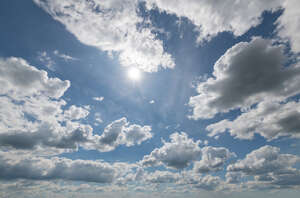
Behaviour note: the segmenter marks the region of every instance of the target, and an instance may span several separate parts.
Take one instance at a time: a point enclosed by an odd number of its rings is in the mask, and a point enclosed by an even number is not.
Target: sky
[[[1,0],[0,8],[0,198],[7,198],[72,197],[79,198],[119,197],[134,198],[180,198],[186,196],[193,198],[235,198],[239,197],[294,198],[299,197],[300,181],[300,57],[300,3],[296,0],[243,1],[233,0],[83,0]]]

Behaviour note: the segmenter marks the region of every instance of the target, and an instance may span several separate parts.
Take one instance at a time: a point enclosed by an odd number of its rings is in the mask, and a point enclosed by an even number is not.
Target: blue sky
[[[0,2],[0,108],[0,197],[38,197],[183,197],[251,197],[255,196],[274,197],[298,197],[300,182],[300,156],[299,152],[300,114],[299,92],[300,70],[299,4],[296,0],[248,1],[220,1],[198,0],[185,1],[159,0],[89,0],[29,0],[23,1],[11,0]],[[132,70],[137,72],[130,77]]]

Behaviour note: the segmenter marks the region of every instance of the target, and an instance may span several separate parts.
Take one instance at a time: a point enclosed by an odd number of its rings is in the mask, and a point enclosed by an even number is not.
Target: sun
[[[137,68],[131,68],[129,69],[127,74],[129,79],[133,81],[139,81],[141,78],[141,71]]]

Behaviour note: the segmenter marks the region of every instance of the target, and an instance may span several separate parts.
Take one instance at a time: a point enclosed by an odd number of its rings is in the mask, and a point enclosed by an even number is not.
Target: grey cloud
[[[72,160],[64,158],[58,158],[56,157],[48,159],[40,157],[24,158],[19,156],[15,159],[7,154],[1,151],[0,158],[0,178],[7,180],[19,179],[40,180],[50,180],[59,179],[77,181],[91,182],[104,183],[109,183],[114,182],[115,176],[118,171],[113,165],[104,162],[83,160]]]
[[[194,171],[198,173],[204,173],[220,171],[223,169],[226,162],[229,159],[236,156],[235,154],[230,152],[227,148],[221,147],[213,147],[210,146],[202,148],[202,156],[200,161],[196,161],[194,164]]]
[[[282,46],[278,46],[272,45],[270,41],[257,37],[248,43],[244,42],[237,44],[231,48],[215,63],[214,68],[213,77],[209,78],[204,82],[199,83],[197,87],[197,91],[199,95],[190,98],[189,104],[193,109],[193,115],[190,117],[194,119],[207,118],[212,118],[218,113],[223,112],[227,112],[233,109],[244,108],[248,107],[267,98],[272,98],[272,100],[282,101],[287,97],[292,96],[300,92],[299,88],[300,76],[300,68],[294,65],[284,68],[283,65],[286,59],[284,55]]]

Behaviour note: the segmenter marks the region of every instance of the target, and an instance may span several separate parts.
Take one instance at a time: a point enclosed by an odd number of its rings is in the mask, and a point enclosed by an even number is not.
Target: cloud
[[[0,93],[2,95],[8,95],[12,97],[19,97],[31,95],[35,94],[36,95],[45,95],[52,98],[60,98],[69,87],[71,82],[67,81],[63,81],[57,78],[48,78],[46,71],[36,69],[35,67],[29,65],[24,59],[12,57],[13,58],[5,58],[7,59],[0,58],[0,86],[1,84]]]
[[[100,97],[93,97],[93,100],[98,101],[100,102],[104,100],[104,97],[102,96]]]
[[[103,152],[114,150],[117,146],[121,145],[125,145],[128,147],[136,145],[140,145],[143,142],[147,140],[152,138],[151,127],[146,125],[147,126],[142,126],[134,124],[132,125],[131,126],[125,117],[122,118],[114,121],[105,127],[105,128],[101,136],[97,136],[97,138],[95,141],[93,146],[97,149]]]
[[[196,0],[191,0],[187,3],[183,1],[163,0],[148,0],[146,2],[149,9],[157,7],[162,11],[166,11],[168,13],[177,15],[179,17],[185,17],[189,19],[198,29],[199,33],[198,41],[207,40],[217,35],[218,33],[228,31],[226,32],[231,32],[236,36],[241,36],[251,28],[256,26],[260,24],[262,19],[261,14],[266,10],[273,11],[277,9],[281,6],[281,0],[266,1],[262,1],[256,0],[250,2],[246,1],[237,1],[233,0],[227,1],[218,1],[204,0],[200,1]]]
[[[282,1],[282,6],[284,10],[283,14],[280,16],[276,22],[278,25],[277,30],[278,34],[282,39],[287,40],[288,40],[291,46],[291,48],[295,53],[299,53],[300,51],[300,36],[298,33],[300,30],[300,21],[299,10],[300,6],[297,0],[284,0],[286,1]]]
[[[254,104],[262,101],[266,99],[271,100],[282,101],[286,98],[294,95],[300,92],[298,84],[300,80],[300,67],[293,65],[286,67],[283,66],[285,62],[286,58],[283,53],[283,47],[272,45],[271,41],[257,37],[252,39],[249,43],[245,42],[238,43],[227,51],[214,65],[213,77],[209,78],[205,81],[198,84],[197,89],[198,95],[194,96],[190,98],[189,105],[194,109],[191,118],[195,119],[212,118],[218,113],[223,112],[227,112],[234,109],[245,108],[249,107]]]
[[[65,59],[63,60],[67,62],[70,61],[78,60],[78,59],[68,55],[61,53],[57,50],[55,50],[54,49],[53,54],[60,58]]]
[[[265,101],[258,104],[256,107],[244,112],[233,121],[227,120],[223,120],[219,122],[209,125],[206,129],[210,131],[209,136],[215,136],[226,131],[228,129],[231,135],[237,138],[242,139],[252,139],[255,133],[259,134],[268,140],[272,140],[282,136],[286,136],[290,137],[299,138],[300,136],[300,105],[299,101],[293,101],[285,103],[273,102],[269,101]]]
[[[225,164],[227,160],[233,157],[237,157],[236,156],[235,154],[230,152],[227,148],[221,147],[214,147],[208,146],[203,148],[202,149],[202,157],[200,161],[196,161],[194,164],[194,171],[198,173],[203,173],[214,172],[223,170]]]
[[[187,167],[190,163],[198,159],[201,155],[201,150],[199,146],[200,142],[199,140],[195,142],[192,139],[188,138],[187,134],[183,132],[178,134],[177,132],[170,135],[170,142],[163,141],[163,146],[159,148],[154,149],[150,154],[145,156],[141,162],[145,166],[154,166],[162,164],[169,168],[180,169]]]
[[[89,112],[87,109],[80,107],[78,107],[74,105],[73,105],[69,107],[69,109],[64,111],[64,115],[67,119],[72,120],[78,120],[84,118],[88,116]]]
[[[40,62],[44,64],[45,64],[45,66],[49,69],[53,71],[55,70],[55,63],[53,59],[52,61],[52,59],[48,54],[46,51],[42,51],[44,52],[39,52],[38,55],[38,57],[37,57]]]
[[[151,104],[154,104],[155,102],[156,101],[152,100],[148,102]]]
[[[145,23],[142,18],[138,13],[138,7],[139,1],[135,0],[94,1],[96,0],[79,2],[74,0],[73,1],[59,0],[34,0],[35,3],[47,12],[56,20],[65,25],[66,29],[75,35],[79,41],[87,45],[94,46],[111,54],[117,54],[120,62],[123,66],[132,67],[137,67],[147,72],[156,72],[160,68],[173,68],[175,65],[170,54],[165,52],[162,41],[157,39],[151,31],[151,28],[143,27],[141,24]]]
[[[131,169],[131,165],[122,163],[109,164],[109,163],[99,161],[83,160],[70,160],[72,159],[54,157],[50,158],[21,156],[13,156],[4,152],[0,152],[0,178],[6,180],[22,179],[35,180],[54,180],[58,179],[76,181],[90,182],[103,183],[112,183],[118,177],[127,174],[129,169]],[[120,173],[120,166],[125,167],[122,169],[123,173]]]
[[[254,182],[249,182],[253,188],[253,184],[259,185],[261,184],[269,188],[286,188],[295,187],[300,185],[300,171],[293,167],[296,163],[300,162],[300,157],[290,154],[281,154],[279,148],[266,145],[262,147],[247,154],[245,158],[236,162],[237,163],[232,164],[227,167],[227,171],[230,173],[240,173],[244,177],[250,176],[254,176]]]
[[[152,173],[148,173],[145,177],[145,181],[151,183],[155,183],[159,184],[164,183],[174,183],[178,181],[181,177],[179,173],[175,173],[168,171],[160,171],[156,170],[156,171]]]

